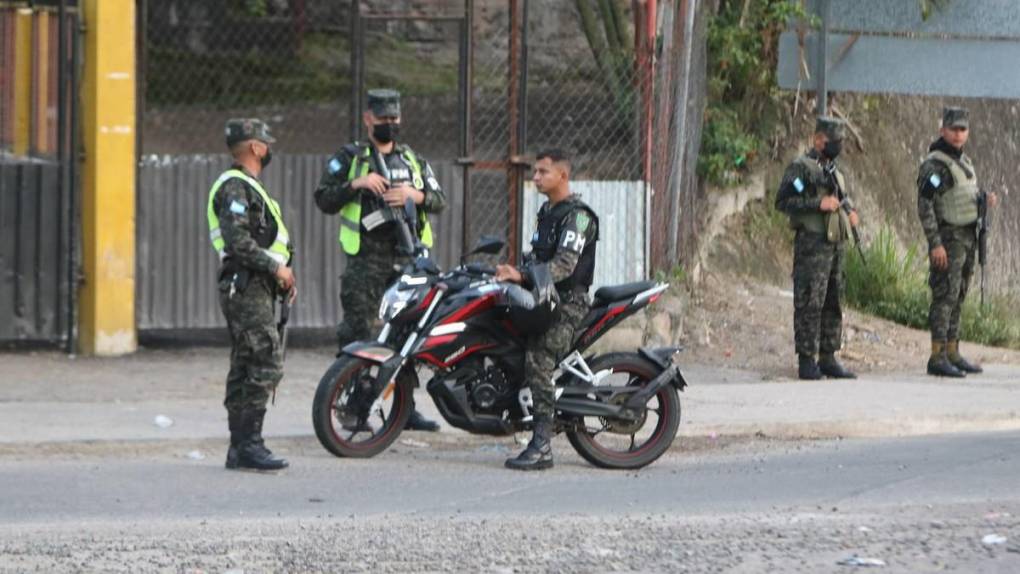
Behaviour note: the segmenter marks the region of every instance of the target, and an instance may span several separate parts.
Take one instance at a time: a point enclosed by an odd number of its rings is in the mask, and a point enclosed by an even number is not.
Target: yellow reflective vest
[[[360,195],[353,200],[343,205],[340,211],[341,221],[338,240],[345,253],[352,255],[359,253],[361,244],[361,225],[362,205]],[[353,158],[347,176],[349,182],[370,172],[370,155],[372,150],[371,146],[363,146]],[[421,165],[416,156],[410,149],[405,149],[401,152],[401,156],[411,168],[412,184],[415,189],[424,190],[424,182]],[[427,247],[431,248],[433,244],[433,235],[431,225],[426,213],[419,208],[418,212],[422,243]]]
[[[284,223],[279,205],[276,201],[271,198],[259,181],[236,169],[232,169],[223,173],[214,183],[209,194],[207,208],[207,215],[209,227],[209,236],[214,249],[222,260],[225,256],[225,242],[222,236],[219,220],[214,208],[215,195],[225,182],[234,178],[240,179],[252,187],[261,196],[277,226],[277,233],[270,247],[262,249],[268,256],[282,265],[286,265],[292,256],[289,246],[289,234]]]

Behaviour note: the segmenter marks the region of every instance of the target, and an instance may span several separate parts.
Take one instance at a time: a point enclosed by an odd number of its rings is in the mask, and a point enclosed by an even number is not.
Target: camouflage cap
[[[815,133],[823,133],[830,141],[841,141],[845,135],[845,121],[829,116],[819,116],[816,120]]]
[[[261,120],[256,118],[236,118],[227,120],[225,129],[226,145],[230,148],[237,144],[245,141],[254,139],[269,144],[273,143],[277,140],[270,135],[269,126]]]
[[[949,128],[969,128],[969,113],[967,109],[960,107],[944,107],[943,112],[942,127]]]
[[[367,92],[367,104],[369,108],[376,117],[398,117],[401,115],[400,104],[400,92],[390,89],[374,89]]]

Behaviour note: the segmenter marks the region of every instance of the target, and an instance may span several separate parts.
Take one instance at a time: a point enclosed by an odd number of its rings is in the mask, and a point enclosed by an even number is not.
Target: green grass
[[[894,235],[888,228],[883,228],[864,250],[867,262],[863,261],[855,249],[849,250],[846,262],[846,302],[850,306],[913,328],[927,329],[930,291],[927,285],[927,254],[914,246],[901,253],[897,248]],[[975,280],[963,309],[961,319],[961,338],[968,341],[1000,347],[1020,348],[1020,320],[1012,311],[1017,303],[1013,298],[1005,296],[990,297],[983,308],[978,301],[978,285]]]

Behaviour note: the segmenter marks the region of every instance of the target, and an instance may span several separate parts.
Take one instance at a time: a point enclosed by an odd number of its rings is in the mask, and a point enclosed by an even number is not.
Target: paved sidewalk
[[[985,374],[960,381],[938,380],[919,373],[868,375],[856,381],[764,381],[753,373],[690,365],[684,371],[691,385],[682,396],[682,436],[742,435],[761,433],[774,437],[874,437],[1020,429],[1020,366],[988,365]],[[94,441],[190,440],[227,437],[225,414],[220,403],[228,350],[221,348],[146,351],[121,359],[71,359],[56,353],[0,353],[0,445]],[[287,376],[267,419],[266,434],[271,437],[312,437],[311,402],[319,376],[333,359],[326,349],[293,351],[288,357]],[[416,433],[414,438],[431,442],[492,441],[492,437],[474,437],[446,425],[438,435]],[[418,393],[418,405],[428,415],[439,418],[431,401],[422,389]],[[154,423],[157,416],[169,417],[174,423],[165,429]]]

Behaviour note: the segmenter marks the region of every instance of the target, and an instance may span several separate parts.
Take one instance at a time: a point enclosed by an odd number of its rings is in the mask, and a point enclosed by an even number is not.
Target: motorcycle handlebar
[[[494,267],[487,265],[476,263],[469,263],[464,266],[465,271],[477,275],[495,275],[496,271]]]

